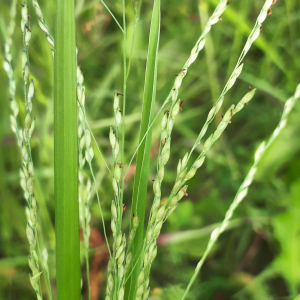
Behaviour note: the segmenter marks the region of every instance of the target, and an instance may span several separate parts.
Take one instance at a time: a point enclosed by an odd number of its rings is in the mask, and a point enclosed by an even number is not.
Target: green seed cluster
[[[254,96],[255,90],[249,91],[236,106],[232,105],[227,111],[215,132],[209,136],[203,144],[203,150],[189,169],[187,165],[192,152],[201,141],[205,134],[209,125],[220,110],[226,93],[231,89],[242,71],[243,66],[242,61],[252,44],[258,37],[261,31],[261,25],[266,18],[273,0],[267,0],[247,41],[239,60],[222,93],[209,113],[206,121],[190,153],[186,153],[184,157],[178,163],[175,183],[167,203],[160,205],[161,193],[161,186],[164,176],[164,168],[170,157],[171,135],[175,120],[181,108],[181,101],[177,99],[180,88],[189,68],[205,45],[205,36],[211,30],[211,26],[217,23],[227,6],[227,0],[221,0],[197,42],[183,68],[176,77],[170,96],[172,100],[170,111],[165,112],[161,124],[161,142],[158,159],[157,174],[153,183],[154,198],[142,253],[142,263],[139,274],[135,300],[147,300],[150,292],[149,281],[149,276],[151,265],[157,254],[156,240],[160,234],[163,223],[171,215],[186,192],[187,188],[186,181],[192,178],[204,162],[206,153],[221,135],[230,122],[232,116],[241,110]],[[113,155],[113,171],[112,184],[115,197],[111,206],[111,228],[114,237],[113,254],[109,261],[106,300],[113,299],[123,300],[124,296],[124,288],[125,276],[131,270],[132,258],[131,247],[139,222],[137,214],[133,216],[133,226],[129,234],[127,252],[125,234],[121,233],[122,212],[120,184],[122,163],[118,162],[119,146],[119,127],[121,123],[121,112],[119,106],[119,93],[115,91],[113,107],[116,127],[110,129],[109,138]],[[79,166],[82,170],[86,160],[90,166],[93,156],[93,151],[91,147],[91,133],[85,129],[85,113],[82,109],[79,114],[80,124],[78,133],[80,142]],[[35,8],[39,26],[45,34],[49,44],[54,48],[54,41],[42,13],[37,1],[33,0],[33,4]],[[83,86],[83,77],[78,67],[77,72],[77,98],[80,108],[84,107],[85,97],[85,90]],[[91,184],[88,180],[85,200],[81,198],[82,208],[81,221],[90,220],[90,215],[88,206]],[[23,76],[28,78],[28,69],[24,63]],[[247,194],[245,186],[239,197],[240,200]],[[30,33],[25,33],[24,38],[25,44],[30,38]],[[83,172],[78,177],[83,186]],[[9,70],[9,64],[6,64],[6,69]],[[85,223],[88,230],[90,225]],[[247,179],[251,183],[251,177]]]
[[[10,23],[8,26],[8,35],[4,45],[4,57],[5,59],[3,65],[4,69],[6,72],[8,77],[9,87],[10,105],[12,114],[10,116],[11,129],[16,135],[19,147],[21,147],[21,141],[19,137],[20,126],[18,120],[19,112],[19,108],[15,97],[16,91],[16,85],[14,77],[13,70],[11,65],[12,59],[11,51],[12,41],[13,33],[14,35],[15,26],[16,6],[17,0],[13,0],[12,3],[10,13]]]
[[[93,150],[91,147],[91,136],[90,131],[86,128],[85,123],[85,88],[83,84],[84,80],[83,75],[79,66],[77,66],[76,74],[77,82],[77,102],[79,105],[79,116],[78,137],[79,145],[78,149],[79,153],[78,171],[79,189],[79,211],[80,223],[82,230],[83,235],[85,252],[86,262],[87,281],[89,290],[88,294],[90,295],[89,268],[89,248],[90,226],[91,214],[90,210],[90,206],[92,195],[92,185],[91,180],[88,176],[85,186],[84,179],[84,167],[86,160],[90,168],[92,168],[92,160],[94,155]]]
[[[256,89],[253,89],[246,94],[235,107],[233,104],[227,111],[223,117],[215,132],[208,137],[204,143],[202,151],[189,169],[185,167],[187,163],[188,159],[188,155],[187,153],[181,161],[180,159],[177,169],[177,175],[176,182],[173,187],[171,194],[167,202],[167,204],[172,206],[175,205],[178,196],[172,196],[178,194],[179,196],[180,191],[186,191],[187,186],[180,190],[179,189],[190,179],[195,175],[197,170],[201,167],[205,160],[205,156],[215,141],[219,138],[226,128],[230,122],[232,117],[244,107],[245,107],[245,104],[249,103],[253,97],[255,93]],[[213,108],[209,113],[207,119],[208,120],[214,116],[217,109]]]
[[[206,258],[222,232],[226,229],[232,216],[234,212],[237,207],[247,195],[250,184],[251,185],[257,169],[257,166],[261,158],[266,151],[268,147],[272,144],[274,140],[279,134],[285,126],[289,114],[296,103],[300,97],[300,83],[295,92],[294,96],[287,100],[284,109],[281,119],[278,125],[274,131],[272,135],[267,144],[263,141],[257,149],[254,156],[254,163],[250,169],[239,189],[235,196],[235,197],[226,214],[224,219],[220,226],[215,229],[211,234],[209,242],[205,251],[203,255],[197,265],[193,276],[182,298],[184,300],[190,289],[196,277],[197,277]],[[250,97],[248,93],[239,103],[243,103],[243,101],[248,100],[246,96]]]
[[[169,159],[170,155],[171,134],[174,125],[175,119],[181,109],[182,102],[178,99],[178,95],[183,79],[186,75],[189,68],[205,45],[205,37],[212,25],[218,22],[211,22],[216,16],[221,15],[227,6],[227,1],[221,0],[204,31],[198,40],[183,68],[176,77],[171,93],[172,104],[170,110],[165,112],[161,122],[161,143],[158,158],[157,174],[153,183],[154,199],[151,211],[150,218],[146,234],[146,242],[142,254],[143,260],[140,275],[144,274],[145,279],[144,283],[137,288],[136,295],[136,299],[148,299],[150,289],[149,288],[149,275],[152,262],[155,258],[157,251],[156,240],[160,233],[163,223],[173,212],[176,208],[178,203],[186,193],[187,186],[176,192],[176,194],[172,194],[172,201],[164,205],[160,206],[161,190],[161,186],[164,176],[164,168]],[[182,184],[187,172],[186,165],[188,158],[188,154],[181,160],[177,169],[177,176],[175,185],[179,188]],[[197,168],[194,167],[187,175],[187,178],[191,178],[195,173]],[[204,157],[199,160],[203,163]]]
[[[45,20],[41,9],[37,0],[32,0],[32,3],[35,10],[36,15],[38,19],[38,24],[41,29],[45,34],[47,40],[51,47],[51,51],[53,56],[54,56],[54,39]]]
[[[149,281],[149,276],[151,264],[155,258],[157,252],[156,241],[160,233],[163,224],[166,220],[174,211],[177,207],[179,201],[186,195],[187,185],[183,185],[194,176],[196,172],[202,165],[205,159],[205,155],[212,145],[220,136],[228,125],[233,115],[242,109],[252,98],[256,90],[252,90],[245,95],[242,100],[238,103],[237,108],[233,105],[228,109],[215,132],[205,141],[202,152],[190,168],[187,168],[188,152],[179,162],[177,168],[177,175],[175,183],[168,201],[164,205],[160,206],[158,201],[153,203],[152,214],[150,220],[150,225],[148,228],[146,235],[146,245],[144,255],[143,267],[140,274],[145,273],[147,280],[143,285],[143,292],[147,292],[149,287],[145,284]],[[155,195],[160,197],[160,186],[156,177],[153,188]],[[210,120],[216,113],[219,110],[215,108],[209,112],[207,120]],[[137,294],[135,299],[145,299],[143,298],[139,298]],[[139,292],[142,288],[141,288],[136,291]]]
[[[119,98],[120,94],[116,90],[114,94],[113,108],[115,119],[115,131],[111,126],[109,134],[109,140],[112,148],[113,164],[112,186],[115,198],[112,202],[111,207],[111,229],[114,237],[113,250],[113,257],[110,258],[108,270],[108,276],[106,294],[106,300],[113,299],[124,300],[125,273],[128,272],[127,262],[131,261],[132,256],[129,252],[138,224],[138,216],[134,216],[134,229],[130,232],[128,248],[126,252],[126,238],[125,234],[122,234],[121,227],[122,222],[123,208],[121,202],[121,198],[120,183],[123,164],[118,160],[119,152],[119,126],[120,126],[122,117],[119,104]]]
[[[27,203],[26,212],[27,220],[26,233],[28,241],[30,245],[30,254],[28,258],[29,266],[32,272],[33,273],[29,275],[31,284],[36,292],[38,300],[42,299],[42,295],[40,285],[40,277],[41,273],[39,267],[39,263],[37,251],[37,231],[36,227],[37,215],[37,203],[33,192],[34,180],[34,169],[31,154],[30,140],[35,126],[35,119],[32,118],[32,99],[34,95],[34,86],[32,78],[29,83],[29,68],[28,47],[31,36],[30,22],[29,21],[26,0],[22,4],[21,17],[22,15],[21,27],[23,34],[23,44],[24,48],[22,54],[22,65],[24,88],[25,107],[26,113],[23,130],[19,130],[19,137],[22,143],[21,149],[22,155],[22,168],[20,173],[21,183]]]
[[[80,216],[80,220],[81,226],[83,233],[85,248],[89,249],[90,226],[89,224],[91,219],[90,206],[92,196],[91,187],[91,181],[88,177],[87,182],[85,187],[83,182],[82,180],[82,185],[83,189],[80,188],[79,203]]]
[[[85,126],[85,88],[83,85],[84,78],[81,71],[79,66],[77,66],[77,100],[80,104],[79,115],[78,138],[79,142],[79,163],[78,174],[80,193],[79,191],[80,219],[81,227],[83,232],[85,248],[89,250],[89,244],[90,228],[89,224],[91,217],[89,206],[90,206],[91,196],[91,181],[89,177],[87,180],[86,189],[84,183],[84,174],[83,169],[86,161],[90,164],[92,160],[94,155],[93,151],[91,147],[91,136],[89,130]]]

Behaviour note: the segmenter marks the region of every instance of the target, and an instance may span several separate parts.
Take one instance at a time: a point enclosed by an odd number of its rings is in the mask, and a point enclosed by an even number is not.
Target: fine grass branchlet
[[[19,136],[22,142],[21,150],[22,156],[21,183],[27,203],[26,212],[27,219],[26,232],[27,237],[30,247],[30,254],[28,257],[29,266],[32,272],[29,276],[32,287],[36,292],[37,300],[43,299],[41,287],[40,277],[42,273],[39,266],[39,250],[37,232],[37,202],[34,193],[34,183],[35,175],[31,152],[31,139],[35,126],[35,118],[32,117],[32,101],[34,94],[34,86],[33,79],[29,80],[29,62],[28,49],[31,36],[31,30],[26,1],[23,1],[21,9],[21,14],[22,18],[21,25],[21,29],[23,33],[22,69],[23,74],[25,111],[26,113],[24,123],[24,128],[19,130]]]
[[[276,138],[284,128],[287,122],[288,117],[291,111],[300,97],[300,83],[296,89],[294,95],[286,101],[283,112],[282,116],[278,124],[267,143],[265,141],[261,143],[255,152],[254,157],[254,162],[240,187],[237,192],[233,201],[226,213],[225,217],[220,226],[213,230],[210,237],[207,247],[203,255],[197,265],[194,274],[191,279],[188,285],[182,298],[184,300],[200,271],[204,262],[221,234],[223,233],[228,225],[232,217],[234,212],[247,195],[249,188],[252,183],[260,161],[266,151],[272,144]]]
[[[177,103],[178,90],[185,75],[187,70],[183,68],[176,78],[174,84],[172,92],[172,103],[171,110],[164,115],[162,119],[162,123],[161,146],[158,158],[158,174],[155,179],[153,186],[155,196],[151,211],[142,254],[143,262],[140,273],[146,274],[146,278],[149,276],[151,264],[157,254],[156,241],[159,235],[163,224],[169,216],[173,213],[177,206],[179,201],[186,195],[187,187],[186,182],[194,176],[197,170],[204,162],[206,154],[214,143],[220,136],[231,121],[231,118],[245,106],[254,96],[256,89],[249,91],[237,105],[230,106],[224,116],[221,122],[214,133],[209,136],[203,144],[203,148],[201,153],[194,162],[190,168],[188,168],[188,162],[191,155],[195,148],[202,140],[206,132],[209,125],[222,107],[224,97],[228,90],[232,88],[242,71],[243,67],[242,61],[253,43],[257,38],[260,33],[261,24],[266,19],[262,17],[269,8],[269,1],[266,1],[259,15],[255,25],[247,40],[244,48],[233,71],[228,80],[221,94],[213,107],[209,112],[205,123],[190,152],[185,155],[178,163],[176,181],[167,202],[161,206],[159,200],[161,196],[160,185],[164,172],[163,168],[170,156],[170,136],[174,121],[172,117],[178,115],[180,99]],[[204,30],[204,34],[210,31],[210,26],[217,20],[213,17],[218,15],[215,11],[213,15],[209,20]],[[221,1],[219,4],[223,11],[227,6]],[[143,285],[143,292],[148,292],[148,286]],[[217,6],[216,11],[221,11]]]

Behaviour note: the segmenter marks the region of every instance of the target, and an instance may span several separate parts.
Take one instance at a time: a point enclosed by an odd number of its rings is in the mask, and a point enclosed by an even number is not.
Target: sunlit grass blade
[[[57,300],[77,300],[81,299],[80,290],[80,263],[79,218],[78,195],[78,156],[77,133],[77,113],[76,90],[76,57],[75,34],[74,5],[74,1],[70,0],[62,1],[57,0],[56,3],[56,35],[54,65],[54,165],[55,210],[56,248],[56,268]]]
[[[155,0],[154,4],[150,31],[147,61],[145,79],[142,116],[140,131],[140,142],[147,131],[153,117],[154,106],[156,93],[157,73],[157,60],[160,32],[160,0]],[[133,257],[137,257],[138,251],[141,251],[143,243],[145,208],[147,195],[148,175],[150,157],[151,143],[151,129],[147,136],[139,149],[137,156],[137,161],[132,203],[132,213],[135,214],[137,213],[140,219],[140,223],[137,230],[132,250]],[[128,281],[126,288],[126,299],[134,299],[135,295],[136,283],[139,272],[139,263],[133,271],[131,277]]]

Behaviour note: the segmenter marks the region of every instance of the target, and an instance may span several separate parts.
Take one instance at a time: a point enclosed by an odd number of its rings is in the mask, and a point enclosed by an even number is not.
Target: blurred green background
[[[300,0],[279,0],[272,8],[273,12],[264,23],[263,32],[246,56],[243,72],[234,86],[225,97],[222,113],[232,104],[236,104],[248,90],[249,85],[257,88],[256,95],[249,105],[233,118],[232,123],[208,154],[206,162],[189,184],[189,196],[182,200],[178,208],[165,224],[159,241],[158,256],[154,262],[150,284],[152,289],[151,299],[177,299],[185,288],[207,244],[211,232],[223,218],[238,188],[253,162],[254,151],[261,141],[269,138],[279,121],[285,101],[293,94],[300,79]],[[264,156],[248,195],[238,208],[228,229],[220,238],[204,265],[188,299],[295,299],[300,291],[300,102],[290,116],[286,127]],[[161,194],[167,198],[175,179],[178,160],[190,149],[205,121],[207,114],[230,75],[263,4],[263,0],[233,0],[222,17],[223,21],[213,26],[207,38],[206,45],[184,79],[179,96],[183,101],[183,111],[176,120],[173,135],[170,160],[166,168],[165,179]],[[36,299],[29,282],[27,257],[29,248],[25,232],[25,201],[19,183],[20,155],[14,135],[10,130],[7,76],[2,67],[3,63],[4,44],[9,16],[10,0],[1,0],[0,5],[0,92],[0,299]],[[85,77],[87,118],[109,165],[112,160],[108,136],[109,126],[113,125],[112,99],[114,90],[122,91],[122,33],[100,1],[76,0],[76,11],[78,60]],[[35,80],[36,92],[33,105],[33,113],[38,121],[32,141],[33,160],[36,168],[35,192],[39,205],[40,242],[48,248],[50,273],[55,292],[55,260],[53,164],[53,59],[44,35],[38,27],[32,5],[28,0],[31,17],[32,37],[29,51],[32,75]],[[162,20],[158,70],[157,111],[171,89],[175,75],[182,67],[207,20],[219,0],[162,1]],[[153,1],[144,0],[135,41],[131,68],[127,89],[125,168],[138,144],[138,134],[151,13]],[[90,253],[92,300],[104,299],[106,266],[108,255],[103,239],[100,215],[94,196],[92,207]],[[22,41],[20,26],[20,2],[17,7],[16,29],[13,39],[13,64],[21,120],[24,120],[21,61]],[[110,203],[113,194],[110,179],[99,155],[95,152],[94,166],[107,229],[110,223]],[[128,232],[134,168],[126,180],[125,202],[128,208],[124,218],[124,231]],[[160,121],[156,121],[153,132],[153,147],[149,178],[154,177],[160,130]],[[54,31],[55,2],[41,0],[40,4],[50,28]],[[134,16],[131,1],[127,1],[128,58],[130,54]],[[121,22],[122,13],[121,1],[107,0],[107,4]],[[82,259],[83,299],[86,299],[85,267]],[[148,213],[153,196],[151,186],[148,195]],[[213,131],[220,118],[210,126]],[[86,167],[86,177],[90,173]]]

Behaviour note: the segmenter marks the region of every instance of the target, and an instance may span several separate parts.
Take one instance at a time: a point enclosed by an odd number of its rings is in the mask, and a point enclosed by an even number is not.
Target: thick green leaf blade
[[[74,4],[74,0],[56,0],[56,31],[54,66],[54,158],[55,211],[56,251],[56,268],[57,300],[77,300],[81,299],[80,290],[80,285],[79,226],[78,187],[78,157],[77,134],[77,113],[76,90],[76,66],[75,33]]]
[[[155,0],[154,2],[149,39],[148,53],[146,69],[144,90],[142,114],[139,142],[142,140],[153,118],[154,107],[156,94],[157,72],[157,61],[160,31],[160,0]],[[138,228],[136,234],[132,250],[134,258],[139,260],[139,254],[141,251],[143,243],[144,228],[145,210],[146,200],[147,196],[148,174],[150,158],[151,142],[152,131],[149,130],[148,134],[138,151],[132,203],[132,213],[135,214],[137,213],[140,218],[140,223]],[[139,272],[139,262],[133,270],[126,287],[126,299],[135,299],[136,282]],[[132,265],[134,266],[136,261],[135,259]]]

